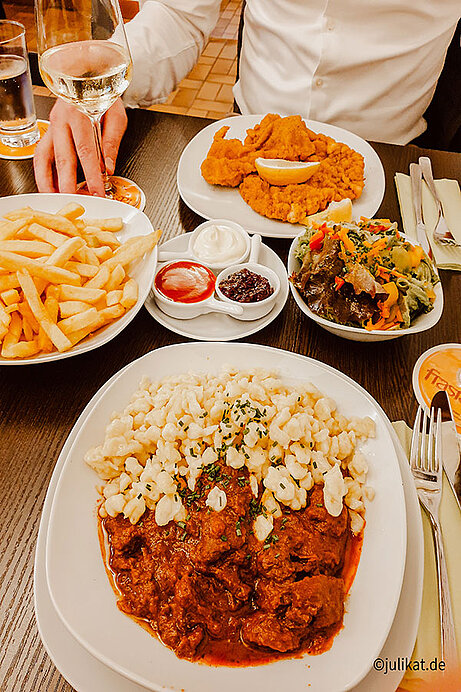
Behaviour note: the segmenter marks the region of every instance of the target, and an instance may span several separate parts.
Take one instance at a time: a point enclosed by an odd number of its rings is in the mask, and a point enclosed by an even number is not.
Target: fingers
[[[59,192],[74,194],[76,190],[77,159],[73,141],[72,133],[68,125],[65,124],[61,127],[57,128],[54,132],[54,136],[53,140],[55,164]]]
[[[77,160],[80,159],[90,193],[104,196],[104,185],[92,125],[88,117],[72,106],[58,99],[55,104],[50,114],[50,125],[46,134],[37,146],[34,158],[34,169],[37,185],[40,192],[54,192],[58,191],[72,193],[76,192],[76,182]]]
[[[34,172],[38,191],[44,193],[57,192],[58,188],[55,182],[53,173],[54,157],[54,148],[53,144],[52,133],[48,130],[47,132],[36,146],[33,163],[34,167]]]
[[[71,122],[72,134],[77,154],[82,166],[89,193],[93,195],[98,195],[104,197],[105,194],[99,154],[96,147],[95,136],[92,125],[88,117],[84,116],[85,120],[77,123],[74,120]]]
[[[109,175],[114,173],[116,160],[120,143],[127,126],[127,118],[124,106],[122,101],[119,98],[107,112],[104,117],[103,128],[103,149],[106,167]]]

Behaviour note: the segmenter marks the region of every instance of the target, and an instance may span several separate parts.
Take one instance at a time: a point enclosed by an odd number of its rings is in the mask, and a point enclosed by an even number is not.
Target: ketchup
[[[210,269],[198,263],[185,260],[175,262],[167,265],[160,270],[155,277],[155,287],[161,294],[175,302],[188,303],[193,303],[200,302],[207,299],[213,294],[215,286],[216,278]]]

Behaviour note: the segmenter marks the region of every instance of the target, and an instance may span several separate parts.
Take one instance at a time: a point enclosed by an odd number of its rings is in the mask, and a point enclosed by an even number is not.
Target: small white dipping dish
[[[200,315],[212,312],[220,312],[228,314],[234,317],[240,317],[243,312],[243,308],[238,304],[231,305],[218,300],[214,297],[214,293],[210,296],[195,302],[186,302],[176,301],[166,296],[157,288],[155,279],[159,273],[164,271],[181,260],[175,259],[175,260],[163,265],[156,274],[152,285],[152,289],[157,303],[160,309],[169,316],[180,319],[192,319]]]
[[[210,219],[199,225],[194,231],[189,234],[189,242],[187,251],[175,253],[173,252],[163,251],[159,247],[159,253],[158,262],[165,262],[177,259],[191,259],[204,265],[216,271],[219,271],[229,266],[230,263],[235,264],[239,264],[245,261],[250,251],[250,236],[241,225],[232,221],[224,219]],[[195,247],[200,235],[213,227],[229,228],[241,240],[242,250],[239,254],[233,254],[229,260],[225,257],[213,259],[210,257],[203,258]]]
[[[268,267],[257,262],[261,241],[261,236],[255,233],[251,240],[251,251],[248,263],[239,264],[235,264],[223,270],[217,277],[215,288],[216,293],[220,300],[232,306],[240,306],[244,309],[240,315],[233,315],[238,319],[248,321],[258,319],[269,313],[274,304],[280,289],[280,280],[276,273]],[[268,297],[260,301],[245,303],[228,298],[220,289],[220,283],[236,272],[240,271],[246,269],[267,279],[273,289],[273,293]]]
[[[380,330],[367,330],[363,328],[342,325],[326,319],[311,311],[298,289],[289,281],[290,289],[294,299],[301,311],[325,330],[337,336],[350,340],[364,342],[375,342],[395,339],[407,335],[422,332],[431,328],[439,321],[443,311],[443,290],[440,282],[434,287],[435,297],[434,307],[430,312],[419,315],[410,327],[402,329],[386,331]],[[287,266],[289,277],[300,269],[301,263],[295,256],[295,252],[299,238],[305,234],[304,229],[293,241],[290,247]],[[407,238],[414,246],[414,242]]]

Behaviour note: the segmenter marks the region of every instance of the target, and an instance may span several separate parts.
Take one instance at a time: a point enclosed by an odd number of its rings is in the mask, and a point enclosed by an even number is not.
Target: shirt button
[[[333,31],[335,27],[334,21],[332,20],[328,20],[327,25],[327,30],[329,31]]]
[[[323,83],[323,79],[319,78],[317,80],[316,78],[315,85],[318,87],[322,87],[324,82]]]

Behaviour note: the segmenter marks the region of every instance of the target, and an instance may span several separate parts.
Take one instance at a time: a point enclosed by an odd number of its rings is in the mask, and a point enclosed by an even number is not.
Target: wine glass
[[[101,130],[101,119],[104,114],[129,85],[131,79],[132,63],[118,0],[35,0],[35,11],[37,27],[37,37],[40,72],[46,85],[55,95],[72,104],[89,117],[93,126],[94,136],[103,174],[106,197],[118,199],[140,206],[141,191],[133,182],[118,176],[108,177],[102,149]],[[86,182],[78,186],[80,191],[85,191]],[[133,195],[133,187],[138,194]]]

